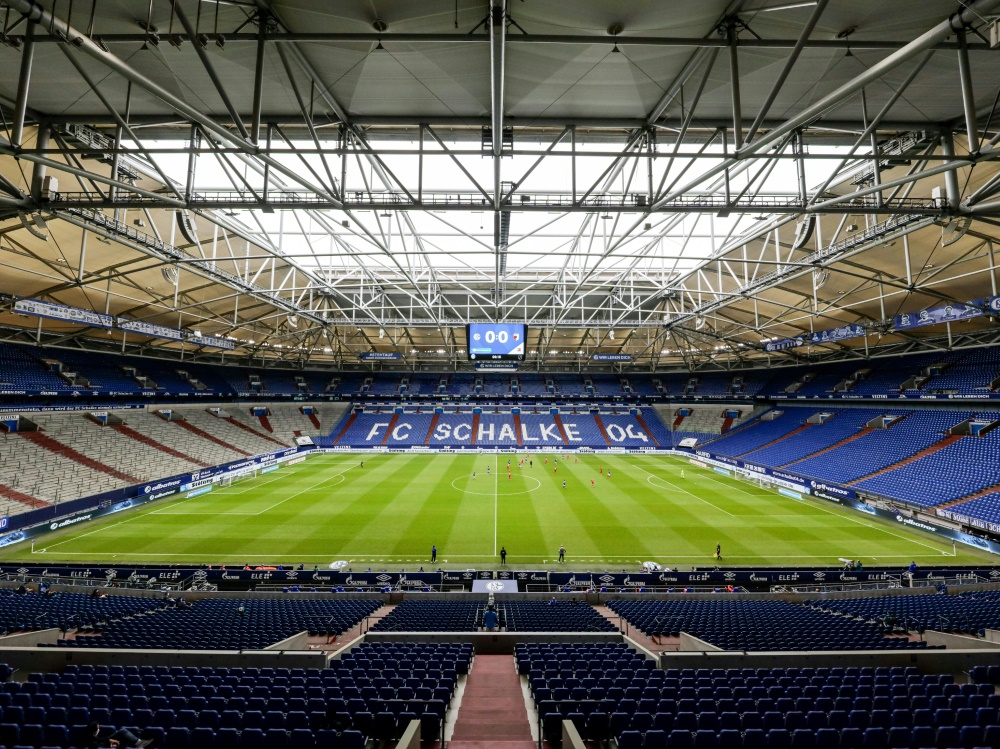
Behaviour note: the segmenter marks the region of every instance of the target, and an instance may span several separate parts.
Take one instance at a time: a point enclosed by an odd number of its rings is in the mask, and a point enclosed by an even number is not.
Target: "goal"
[[[244,479],[257,477],[258,473],[258,469],[252,470],[254,471],[229,474],[221,478],[220,483],[220,487],[230,487],[233,483],[238,482]]]

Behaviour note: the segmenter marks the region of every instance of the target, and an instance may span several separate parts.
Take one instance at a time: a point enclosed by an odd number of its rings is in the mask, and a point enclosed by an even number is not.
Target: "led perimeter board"
[[[468,360],[473,361],[511,361],[520,362],[525,360],[527,326],[523,324],[491,323],[473,323],[467,325],[467,342]]]

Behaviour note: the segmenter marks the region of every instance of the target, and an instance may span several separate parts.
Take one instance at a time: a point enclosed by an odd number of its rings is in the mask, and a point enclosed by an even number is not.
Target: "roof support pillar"
[[[746,159],[779,141],[795,130],[814,121],[854,94],[914,57],[938,44],[966,24],[990,13],[1000,4],[1000,0],[975,0],[960,11],[948,17],[906,45],[824,96],[771,130],[752,143],[746,144],[730,158],[724,160],[684,185],[679,186],[663,197],[653,207],[654,211],[677,196],[688,192],[712,177],[731,167],[734,160]]]
[[[268,14],[262,9],[257,15],[258,25],[258,32],[256,53],[252,116],[250,138],[255,143],[259,143],[260,137],[263,85],[263,72],[266,43],[266,35],[268,20]]]
[[[738,47],[734,18],[729,18],[726,24],[726,33],[728,45],[730,62],[731,96],[732,103],[734,150],[738,150],[743,145],[743,129],[741,107],[741,100],[739,76]]]
[[[47,170],[46,160],[42,160],[34,162],[32,174],[30,195],[33,201],[37,204],[40,200],[43,184]],[[49,124],[44,122],[38,124],[36,142],[36,151],[41,152],[48,148],[50,140],[51,128]]]
[[[959,72],[964,112],[968,141],[968,151],[973,154],[979,152],[979,142],[976,110],[966,38],[966,32],[964,27],[957,30]]]
[[[505,0],[491,0],[491,16],[489,25],[490,33],[491,61],[492,147],[494,157],[499,158],[502,151],[502,140],[504,97],[504,67],[506,24]]]
[[[11,145],[17,149],[22,145],[23,129],[27,107],[27,103],[33,60],[35,23],[28,19],[26,25],[16,95],[15,109],[11,129]]]
[[[946,199],[950,210],[958,210],[960,203],[960,193],[957,172],[953,170],[945,172]],[[941,144],[942,154],[952,159],[955,157],[954,139],[951,131],[947,131],[942,136]]]

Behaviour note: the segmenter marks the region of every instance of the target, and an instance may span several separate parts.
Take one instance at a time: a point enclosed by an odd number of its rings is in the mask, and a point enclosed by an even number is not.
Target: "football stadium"
[[[632,0],[0,0],[0,749],[978,749],[1000,744],[1000,0]]]

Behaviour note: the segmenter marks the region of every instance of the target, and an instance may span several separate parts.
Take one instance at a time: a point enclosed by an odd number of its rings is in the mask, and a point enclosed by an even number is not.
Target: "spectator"
[[[913,575],[917,570],[917,566],[915,562],[916,561],[911,561],[910,566],[909,564],[908,571],[910,575]]]
[[[141,740],[127,729],[123,728],[113,732],[102,731],[99,723],[95,721],[86,726],[81,737],[81,745],[90,749],[96,749],[100,747],[109,747],[113,749],[120,746],[141,749],[150,745],[153,740]]]
[[[498,617],[497,612],[492,609],[488,609],[484,612],[483,619],[484,628],[488,631],[495,631],[498,626]]]

